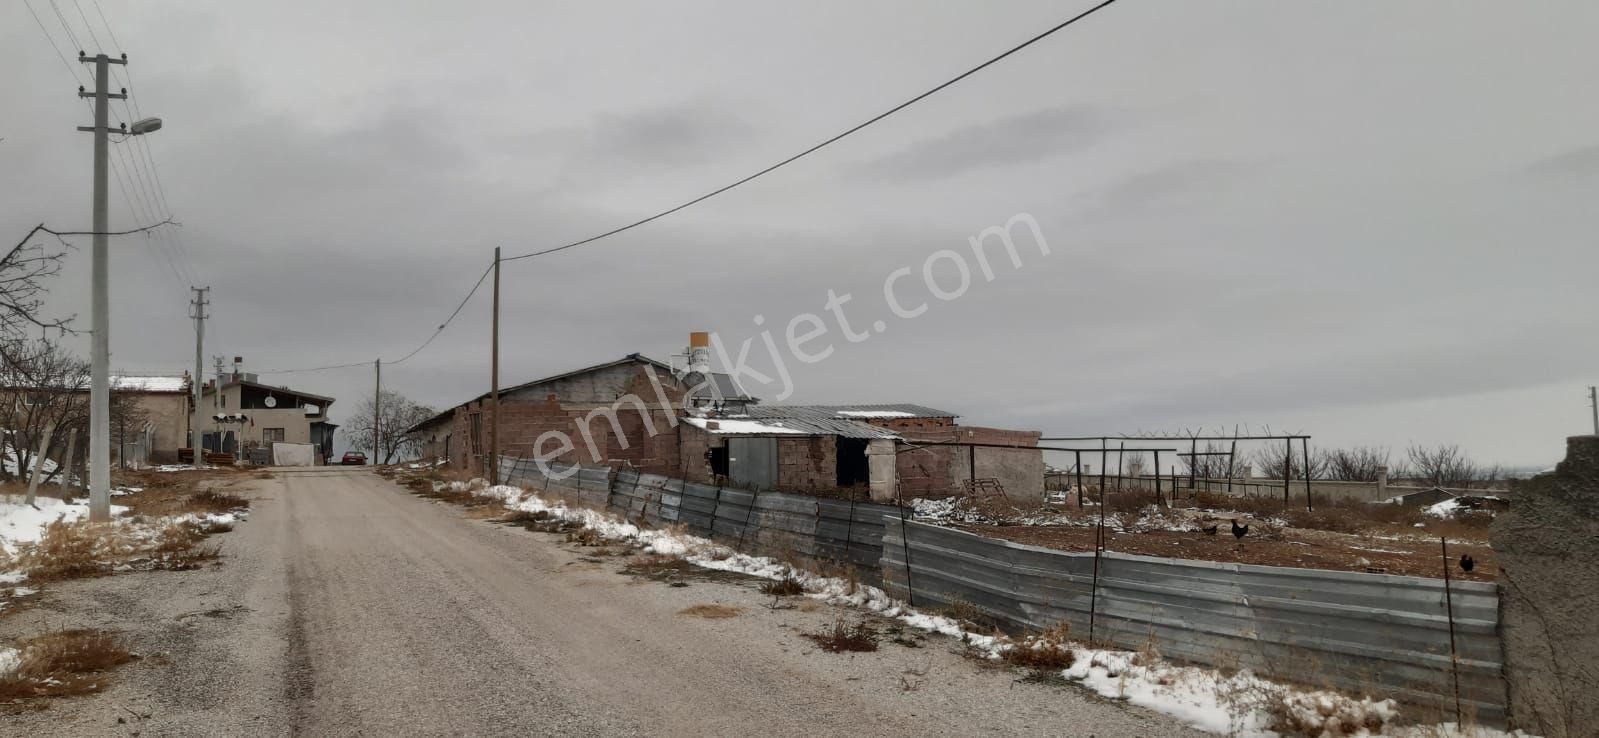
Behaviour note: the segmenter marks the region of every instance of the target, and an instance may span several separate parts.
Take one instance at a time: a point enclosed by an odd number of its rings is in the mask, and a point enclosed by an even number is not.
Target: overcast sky
[[[809,346],[837,349],[816,365],[791,361],[796,402],[917,402],[959,412],[968,422],[1079,435],[1239,426],[1310,432],[1316,445],[1460,443],[1481,461],[1540,466],[1561,458],[1564,437],[1590,428],[1585,386],[1599,380],[1594,280],[1599,273],[1599,98],[1592,94],[1599,4],[1584,1],[1526,3],[1126,0],[845,141],[729,194],[592,246],[505,265],[502,374],[509,384],[638,352],[666,359],[696,330],[716,330],[731,346],[824,305],[829,290],[854,297],[847,310],[856,331],[883,319],[886,330],[854,343],[833,332]],[[206,354],[243,355],[252,370],[400,358],[424,340],[482,272],[497,244],[510,256],[595,234],[683,201],[805,148],[1090,6],[1088,2],[537,3],[489,0],[235,3],[99,0],[123,48],[112,48],[90,0],[80,0],[108,52],[127,52],[138,108],[167,122],[149,141],[193,271],[215,290]],[[21,1],[0,10],[0,233],[18,237],[34,224],[89,228],[91,145],[75,81]],[[187,284],[172,274],[167,242],[126,237],[113,243],[113,366],[174,373],[193,365]],[[386,386],[443,408],[487,389],[487,292],[420,355],[384,372]],[[922,263],[1021,212],[1039,221],[1052,253],[1024,250],[1021,270],[998,257],[995,276],[948,303],[927,297]],[[263,379],[337,397],[336,420],[372,391],[366,367]],[[88,241],[54,285],[51,308],[88,317]],[[882,296],[884,279],[905,266],[904,304],[930,303],[916,319],[893,317]],[[30,0],[63,51],[77,55],[46,0]],[[113,184],[113,227],[141,225]],[[72,2],[58,2],[82,45],[96,51]]]

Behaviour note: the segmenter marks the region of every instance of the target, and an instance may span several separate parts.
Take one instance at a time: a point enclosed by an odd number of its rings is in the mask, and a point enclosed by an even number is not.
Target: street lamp
[[[160,130],[163,125],[162,119],[153,117],[140,120],[134,123],[128,130],[129,135],[142,135]]]
[[[94,65],[95,91],[89,92],[80,87],[79,96],[94,99],[94,126],[78,128],[94,133],[93,186],[92,307],[90,441],[89,473],[90,520],[107,522],[110,518],[110,432],[109,339],[110,329],[109,292],[107,180],[110,100],[127,98],[125,89],[115,94],[109,90],[109,64],[127,64],[126,54],[114,59],[103,53],[92,57],[80,52],[80,62]],[[119,125],[118,132],[130,135],[141,135],[159,130],[163,124],[159,118],[147,118],[134,123],[131,129]]]

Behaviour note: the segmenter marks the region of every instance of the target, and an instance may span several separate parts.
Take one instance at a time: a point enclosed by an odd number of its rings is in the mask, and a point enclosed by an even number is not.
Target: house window
[[[263,441],[266,443],[281,443],[285,441],[285,428],[263,428]]]

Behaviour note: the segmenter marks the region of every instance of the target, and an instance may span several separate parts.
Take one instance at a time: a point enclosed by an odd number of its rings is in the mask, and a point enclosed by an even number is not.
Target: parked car
[[[363,452],[355,451],[351,451],[344,454],[341,461],[341,465],[365,465],[367,462],[367,458]]]

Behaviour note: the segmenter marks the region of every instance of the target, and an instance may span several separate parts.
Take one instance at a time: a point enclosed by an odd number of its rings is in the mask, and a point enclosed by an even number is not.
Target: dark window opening
[[[836,459],[837,463],[837,485],[841,487],[868,486],[870,479],[870,470],[867,453],[868,439],[837,437]]]
[[[713,447],[708,450],[706,455],[713,475],[725,477],[729,474],[729,457],[727,447],[723,446],[721,447]]]

